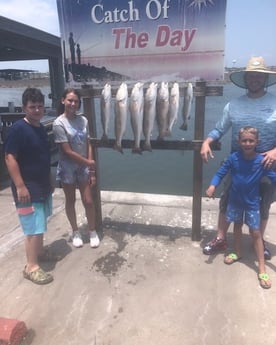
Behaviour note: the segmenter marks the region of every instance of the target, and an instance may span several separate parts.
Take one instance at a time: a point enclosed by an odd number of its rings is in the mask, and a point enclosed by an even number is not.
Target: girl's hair
[[[44,96],[41,91],[41,89],[28,87],[29,88],[26,88],[22,95],[22,105],[25,106],[26,106],[29,101],[35,103],[43,103],[44,105]]]
[[[69,93],[73,93],[74,94],[78,97],[79,101],[79,108],[81,105],[81,96],[78,90],[77,90],[73,88],[66,88],[63,93],[60,101],[57,107],[57,114],[60,115],[64,113],[65,108],[63,102],[62,104],[62,100],[64,100]]]
[[[246,127],[242,127],[239,131],[239,135],[238,133],[239,140],[240,139],[243,133],[248,133],[253,134],[256,138],[257,140],[259,136],[258,131],[255,127],[249,126],[244,126]]]

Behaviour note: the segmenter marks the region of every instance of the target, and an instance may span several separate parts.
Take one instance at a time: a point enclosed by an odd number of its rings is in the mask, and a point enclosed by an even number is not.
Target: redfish
[[[140,145],[142,131],[143,123],[143,110],[144,102],[143,87],[143,83],[139,82],[133,86],[130,97],[130,107],[129,105],[130,112],[131,124],[134,136],[134,146],[132,150],[133,153],[136,153],[141,154],[142,152]]]
[[[150,140],[151,140],[152,131],[153,129],[156,117],[156,106],[157,90],[158,84],[153,82],[147,87],[144,98],[144,107],[143,128],[143,132],[145,139],[145,141],[143,149],[146,151],[152,151],[151,144]]]
[[[169,93],[168,82],[162,82],[160,87],[158,91],[157,98],[156,112],[156,116],[158,127],[159,134],[157,140],[163,140],[166,135],[167,135],[168,121],[169,101]]]
[[[111,92],[111,85],[107,83],[104,87],[101,93],[101,120],[103,131],[102,140],[106,140],[108,139],[108,135],[109,125],[111,113],[111,97],[112,99]]]
[[[191,108],[193,99],[193,87],[192,83],[188,83],[188,85],[185,92],[184,99],[182,115],[183,121],[182,126],[181,124],[180,129],[185,130],[187,130],[188,126],[187,125],[187,120],[190,119]]]
[[[121,146],[122,139],[126,129],[128,110],[128,91],[127,84],[123,82],[119,87],[116,94],[115,99],[115,127],[114,125],[115,131],[115,142],[114,149],[122,153],[123,153],[122,144]]]
[[[176,82],[174,82],[170,92],[169,101],[168,121],[167,137],[172,135],[172,128],[174,124],[177,120],[179,107],[179,84]]]

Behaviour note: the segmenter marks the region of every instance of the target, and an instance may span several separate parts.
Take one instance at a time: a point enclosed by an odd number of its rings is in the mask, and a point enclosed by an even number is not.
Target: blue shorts
[[[22,228],[25,235],[36,235],[45,233],[47,230],[47,219],[52,213],[52,196],[49,196],[45,202],[37,202],[21,205],[20,204],[16,207],[20,222]]]
[[[240,223],[240,224],[245,223],[252,231],[260,230],[260,221],[261,219],[259,210],[245,210],[241,208],[228,204],[226,212],[226,218],[227,222],[231,222]]]
[[[260,205],[260,209],[261,219],[266,221],[269,217],[269,212],[271,204],[274,202],[274,195],[276,190],[276,186],[272,184],[270,180],[268,178],[264,177],[261,181],[260,186],[260,198],[261,196]],[[220,210],[224,215],[226,212],[228,201],[229,191],[231,186],[231,173],[227,174],[224,180],[224,188],[221,196],[219,206]]]

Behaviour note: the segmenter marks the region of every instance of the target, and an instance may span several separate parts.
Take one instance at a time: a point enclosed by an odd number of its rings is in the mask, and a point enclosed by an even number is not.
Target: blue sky
[[[276,27],[275,15],[276,11],[276,0],[227,0],[225,43],[225,66],[231,67],[235,65],[237,67],[244,66],[250,56],[257,55],[261,55],[265,58],[267,65],[276,65],[276,43],[275,39]],[[58,36],[60,35],[58,15],[57,12],[56,0],[0,0],[0,15],[34,27]],[[48,65],[46,61],[25,61],[23,62],[0,62],[0,68],[20,68],[35,69],[44,72],[48,71]],[[206,0],[208,2],[220,1],[218,0]]]

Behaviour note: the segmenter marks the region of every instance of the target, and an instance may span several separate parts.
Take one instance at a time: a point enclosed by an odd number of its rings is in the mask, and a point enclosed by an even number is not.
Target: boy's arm
[[[207,190],[206,191],[206,195],[209,197],[214,197],[214,195],[216,188],[221,182],[222,180],[230,170],[231,166],[231,154],[222,164],[213,177]]]
[[[17,192],[18,201],[21,202],[29,202],[31,201],[30,196],[30,194],[25,184],[21,175],[18,163],[16,159],[16,156],[10,153],[6,153],[5,156],[5,160],[9,174],[16,188]]]

